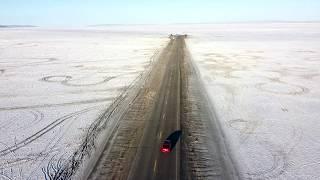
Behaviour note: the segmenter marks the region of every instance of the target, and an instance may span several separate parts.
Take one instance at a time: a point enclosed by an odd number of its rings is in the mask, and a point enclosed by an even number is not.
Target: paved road
[[[178,140],[171,153],[160,153],[160,147],[164,140],[171,134],[180,130],[180,91],[181,93],[180,84],[181,79],[180,72],[180,62],[183,61],[184,51],[184,36],[175,36],[171,47],[167,53],[168,62],[164,78],[162,82],[158,101],[154,109],[148,126],[145,130],[144,135],[130,174],[128,179],[180,179],[180,140]]]
[[[107,145],[103,149],[97,160],[92,162],[93,166],[87,168],[90,173],[84,173],[90,179],[118,179],[147,180],[159,179],[163,180],[190,179],[239,179],[238,171],[229,151],[227,142],[219,124],[218,120],[215,116],[196,69],[191,60],[190,55],[186,48],[185,43],[184,36],[172,36],[168,44],[162,51],[143,81],[143,85],[137,84],[138,93],[128,93],[134,96],[133,100],[129,102],[125,101],[117,107],[126,106],[124,113],[113,113],[120,118],[111,138],[106,138]],[[170,153],[161,153],[160,148],[164,141],[175,132],[175,137],[180,137]]]

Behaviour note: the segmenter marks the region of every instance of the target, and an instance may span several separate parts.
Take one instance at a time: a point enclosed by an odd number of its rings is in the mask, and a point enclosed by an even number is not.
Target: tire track
[[[227,121],[228,126],[233,129],[239,132],[240,134],[240,141],[241,143],[245,143],[251,136],[256,134],[255,132],[256,128],[260,125],[260,122],[253,120],[249,120],[238,118],[240,119],[234,119]]]
[[[3,117],[5,118],[0,119],[0,129],[8,129],[8,127],[12,126],[12,123],[17,119],[22,116],[26,116],[30,115],[30,111],[29,111],[21,110],[23,111],[13,112],[1,112],[5,114],[0,114],[2,118]],[[31,116],[33,116],[32,113]]]
[[[280,148],[268,141],[259,141],[258,143],[268,151],[272,157],[272,166],[264,170],[260,170],[256,172],[247,172],[246,174],[248,179],[263,179],[278,178],[281,174],[285,173],[286,169],[288,165],[286,152],[284,152],[284,150]]]
[[[47,171],[48,174],[45,173],[46,176],[54,174],[55,179],[71,179],[72,176],[81,177],[83,176],[83,173],[88,172],[87,167],[88,163],[96,162],[94,155],[100,156],[100,149],[112,144],[112,139],[116,136],[119,125],[119,120],[127,111],[128,107],[132,107],[132,102],[136,101],[138,95],[141,90],[145,85],[144,83],[150,74],[150,70],[155,66],[155,58],[157,58],[160,52],[159,50],[156,50],[154,55],[150,59],[150,64],[148,68],[143,71],[120,93],[108,107],[91,125],[88,129],[86,135],[78,149],[64,162],[61,168],[57,170],[50,168]],[[106,139],[102,142],[98,141],[101,138]],[[89,160],[89,162],[84,163],[85,160]],[[77,171],[80,174],[76,174]],[[87,158],[92,158],[90,160]]]
[[[34,66],[45,65],[56,64],[56,62],[54,62],[58,60],[59,59],[53,58],[7,58],[5,62],[0,62],[0,63],[8,68],[12,69],[15,68],[20,68],[28,66]],[[44,60],[42,61],[36,61],[32,62],[18,61],[16,61],[21,59],[22,60]],[[3,58],[0,58],[0,60],[3,60]],[[19,63],[23,63],[21,64],[19,66]],[[10,63],[13,62],[15,63]],[[10,61],[11,60],[13,61]],[[6,65],[7,64],[9,65]]]
[[[83,113],[87,112],[97,107],[90,107],[92,108],[87,108],[79,111],[68,114],[57,119],[53,122],[49,124],[34,134],[23,140],[19,142],[14,145],[0,151],[0,156],[3,156],[15,151],[38,139],[39,138],[65,121],[69,119],[75,117],[73,116],[79,115]]]
[[[78,84],[70,83],[70,82],[69,80],[61,82],[61,84],[68,86],[73,86],[77,87],[86,86],[93,86],[105,83],[117,77],[113,76],[109,76],[111,77],[103,77],[105,78],[101,81],[94,83],[82,84]]]
[[[40,81],[51,82],[58,82],[63,83],[61,82],[67,81],[73,78],[71,77],[73,76],[63,75],[54,75],[52,76],[47,76],[40,79]],[[58,80],[54,80],[54,78],[58,78]],[[63,79],[60,79],[61,78]]]
[[[42,167],[44,166],[44,162],[49,159],[51,158],[52,159],[49,164],[51,166],[53,165],[56,158],[54,157],[59,156],[61,156],[60,157],[57,163],[59,164],[62,159],[69,153],[70,154],[72,154],[72,152],[67,152],[62,155],[59,154],[61,154],[58,149],[56,150],[54,150],[54,149],[64,137],[66,137],[67,132],[68,134],[68,129],[72,128],[72,126],[79,117],[79,116],[83,114],[79,114],[75,116],[74,117],[71,121],[68,121],[64,126],[64,130],[62,133],[58,133],[58,136],[54,136],[54,137],[50,139],[49,143],[45,146],[44,150],[39,153],[41,154],[37,156],[35,155],[34,154],[35,159],[40,158],[41,158],[39,165],[36,167],[34,169],[30,174],[28,180],[31,176],[32,178],[32,174]],[[96,108],[102,107],[100,106],[96,106]],[[47,155],[42,155],[45,154]]]
[[[254,86],[259,90],[270,93],[274,94],[287,95],[298,95],[305,94],[309,92],[309,89],[305,87],[299,85],[295,85],[279,81],[280,82],[276,82],[272,83],[273,82],[259,83]],[[277,91],[277,89],[282,89],[279,91]],[[271,85],[271,87],[266,86],[268,85]],[[279,88],[274,88],[277,87]]]
[[[279,178],[282,174],[286,173],[289,165],[289,161],[288,161],[290,154],[291,154],[302,139],[303,135],[303,131],[300,128],[292,126],[291,136],[289,137],[290,141],[286,143],[284,142],[283,141],[280,145],[275,144],[269,140],[261,140],[261,138],[265,138],[265,134],[261,134],[261,136],[259,139],[259,133],[254,133],[253,140],[255,141],[254,144],[258,144],[263,149],[267,151],[266,153],[271,156],[270,160],[272,164],[269,167],[261,168],[253,172],[246,172],[245,174],[246,178],[251,179],[264,179]],[[253,153],[254,154],[257,152]]]
[[[72,76],[66,75],[53,75],[51,76],[47,76],[40,79],[40,81],[51,82],[55,82],[63,84],[61,85],[70,86],[78,87],[89,86],[93,86],[105,83],[119,76],[111,76],[103,77],[103,80],[101,81],[96,82],[92,83],[82,84],[71,83],[71,81],[74,81]],[[56,81],[55,79],[56,77]],[[83,79],[82,77],[81,79]],[[77,80],[79,80],[78,78]]]
[[[44,104],[28,106],[22,106],[6,107],[0,108],[0,111],[16,110],[21,109],[27,109],[42,108],[46,108],[55,107],[71,105],[89,104],[96,103],[112,101],[115,98],[100,98],[98,99],[94,99],[79,101],[69,102],[65,103],[49,104]]]
[[[31,127],[37,124],[42,120],[43,120],[44,116],[44,115],[41,111],[37,110],[30,110],[29,113],[32,114],[33,118],[33,120],[29,123],[28,124],[15,129],[16,130],[26,129]]]
[[[5,73],[6,69],[0,69],[0,75],[3,75]]]

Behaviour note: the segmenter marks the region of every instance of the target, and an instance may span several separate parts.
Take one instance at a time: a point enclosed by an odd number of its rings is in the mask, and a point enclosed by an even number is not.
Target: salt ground
[[[60,155],[69,156],[77,147],[87,126],[112,102],[113,98],[129,85],[148,64],[151,56],[167,42],[165,35],[172,33],[188,34],[187,45],[199,70],[202,79],[226,136],[230,149],[237,164],[242,178],[247,179],[319,179],[320,159],[320,134],[318,121],[320,116],[320,60],[320,23],[236,23],[234,24],[207,24],[152,26],[118,26],[88,28],[84,30],[14,29],[0,31],[0,80],[1,84],[0,95],[0,115],[1,133],[0,158],[2,178],[25,179],[36,179],[42,176],[41,167],[45,167],[52,158]]]
[[[106,109],[116,96],[126,89],[131,82],[148,66],[153,55],[165,42],[167,38],[160,36],[141,35],[118,33],[108,33],[104,31],[88,30],[59,30],[35,28],[31,29],[0,29],[0,36],[0,130],[0,179],[41,179],[45,177],[42,171],[52,159],[68,158],[81,142],[89,125]]]
[[[319,129],[320,105],[320,23],[314,23],[267,23],[263,24],[233,24],[205,25],[201,32],[197,31],[193,37],[188,39],[187,43],[198,67],[204,83],[210,96],[216,112],[225,132],[234,156],[239,166],[242,178],[247,179],[319,179],[320,159],[320,133]]]

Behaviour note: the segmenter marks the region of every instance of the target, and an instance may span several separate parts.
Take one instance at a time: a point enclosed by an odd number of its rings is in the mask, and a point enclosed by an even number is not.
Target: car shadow
[[[174,149],[174,148],[178,141],[180,137],[182,132],[181,130],[176,130],[178,131],[175,131],[168,136],[166,140],[169,140],[171,143],[171,150]]]

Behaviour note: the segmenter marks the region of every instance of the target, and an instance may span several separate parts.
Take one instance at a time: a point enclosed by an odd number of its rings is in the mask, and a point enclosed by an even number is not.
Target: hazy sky
[[[320,0],[0,0],[0,24],[28,24],[44,26],[77,26],[99,24],[150,24],[183,23],[197,23],[247,21],[265,21],[274,20],[297,21],[320,21]]]

